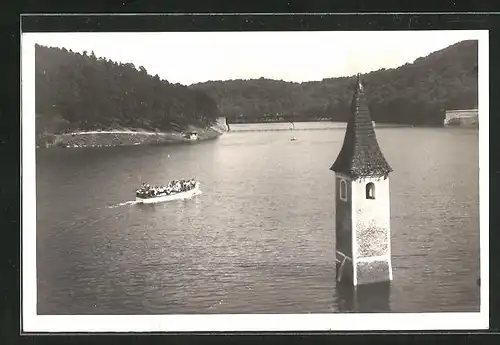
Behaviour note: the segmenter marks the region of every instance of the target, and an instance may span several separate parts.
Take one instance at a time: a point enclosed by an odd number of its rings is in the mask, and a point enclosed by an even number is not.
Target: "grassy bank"
[[[41,147],[46,148],[55,146],[72,148],[75,147],[100,147],[123,146],[146,145],[171,144],[175,143],[192,142],[183,136],[183,134],[178,132],[157,132],[147,131],[140,129],[127,129],[125,130],[117,130],[67,133],[61,134],[52,134],[46,133],[37,139],[37,147]],[[202,129],[202,128],[191,127],[190,130],[197,130],[199,141],[215,139],[219,137],[223,132],[213,128]]]

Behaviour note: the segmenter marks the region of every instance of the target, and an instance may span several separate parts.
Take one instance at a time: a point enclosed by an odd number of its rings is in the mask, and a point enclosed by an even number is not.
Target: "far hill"
[[[144,67],[137,68],[129,63],[123,64],[96,57],[93,52],[89,55],[85,52],[81,54],[63,49],[47,47],[36,45],[35,65],[37,134],[48,133],[56,134],[75,131],[102,130],[131,128],[152,131],[175,131],[185,129],[191,125],[205,127],[215,122],[218,114],[215,102],[202,91],[194,90],[179,84],[172,84],[148,73]]]
[[[422,125],[442,125],[446,109],[477,108],[478,92],[477,66],[478,62],[478,42],[474,40],[463,41],[394,69],[383,69],[362,75],[363,80],[373,120],[382,123],[388,123]],[[204,91],[216,101],[222,116],[226,116],[230,122],[254,122],[270,120],[274,121],[279,120],[311,121],[325,119],[336,121],[347,121],[355,78],[351,77],[331,78],[320,81],[297,83],[265,79],[214,81],[190,85],[191,89]]]

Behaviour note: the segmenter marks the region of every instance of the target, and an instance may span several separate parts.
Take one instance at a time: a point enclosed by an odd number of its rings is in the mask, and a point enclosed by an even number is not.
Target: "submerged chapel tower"
[[[336,208],[336,262],[337,281],[348,281],[355,285],[383,282],[392,280],[390,221],[390,203],[389,174],[392,170],[380,149],[376,136],[364,93],[359,73],[351,105],[351,113],[348,123],[342,148],[336,160],[330,169],[336,173],[336,196],[335,200]]]

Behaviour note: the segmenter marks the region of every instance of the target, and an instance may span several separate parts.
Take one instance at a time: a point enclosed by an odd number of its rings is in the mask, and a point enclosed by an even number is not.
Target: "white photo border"
[[[489,32],[485,30],[462,30],[465,39],[478,39],[478,84],[479,138],[480,236],[480,270],[481,280],[480,311],[468,313],[379,313],[365,314],[361,313],[303,314],[234,314],[190,315],[37,315],[36,236],[36,179],[35,106],[35,44],[37,35],[50,35],[50,33],[22,33],[21,42],[21,142],[22,153],[21,168],[22,198],[21,263],[22,292],[21,296],[22,332],[192,332],[291,331],[333,331],[460,330],[488,329],[489,325]]]

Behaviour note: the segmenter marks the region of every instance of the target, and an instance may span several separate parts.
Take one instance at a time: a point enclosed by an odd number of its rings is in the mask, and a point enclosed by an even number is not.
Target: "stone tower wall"
[[[389,178],[369,178],[353,181],[353,204],[352,209],[353,233],[353,247],[354,281],[355,285],[359,285],[392,280],[390,229],[390,197]],[[366,199],[366,184],[373,183],[375,187],[375,199]]]

